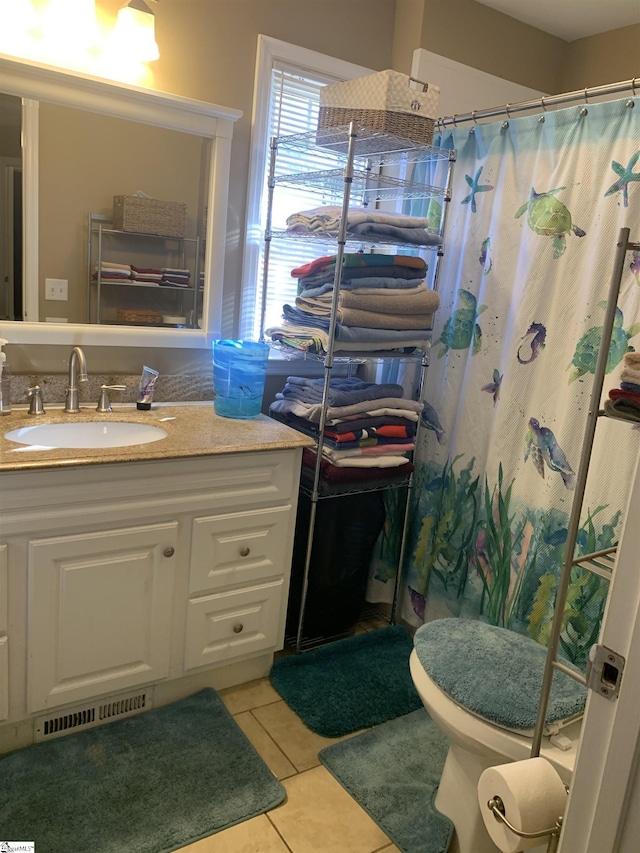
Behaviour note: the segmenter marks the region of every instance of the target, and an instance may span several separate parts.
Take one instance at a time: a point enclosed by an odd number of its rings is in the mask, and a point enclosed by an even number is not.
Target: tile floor
[[[318,753],[324,747],[339,740],[324,738],[310,731],[299,718],[284,702],[265,678],[221,691],[221,696],[227,708],[264,760],[286,789],[286,799],[281,805],[264,814],[182,848],[180,853],[399,853],[398,849],[368,815],[319,762]],[[358,631],[382,627],[385,623],[368,622],[359,626]]]

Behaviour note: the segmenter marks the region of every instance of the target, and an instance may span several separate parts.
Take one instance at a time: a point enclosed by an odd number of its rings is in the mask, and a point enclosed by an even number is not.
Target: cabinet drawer
[[[271,583],[235,591],[228,591],[190,600],[188,606],[185,652],[185,670],[225,662],[233,658],[249,656],[260,651],[275,648],[280,644],[283,580],[278,580]]]
[[[288,573],[293,519],[292,506],[286,505],[278,508],[269,508],[197,518],[193,520],[190,568],[190,595],[249,584]]]

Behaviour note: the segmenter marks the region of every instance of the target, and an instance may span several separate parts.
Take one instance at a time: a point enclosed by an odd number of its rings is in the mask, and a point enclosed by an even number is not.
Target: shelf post
[[[563,567],[559,578],[551,630],[531,752],[531,757],[538,757],[540,752],[559,641],[564,621],[564,613],[571,574],[583,500],[599,409],[621,279],[624,268],[625,256],[629,246],[629,228],[622,228],[619,234],[607,301],[607,306],[589,408],[568,528]]]

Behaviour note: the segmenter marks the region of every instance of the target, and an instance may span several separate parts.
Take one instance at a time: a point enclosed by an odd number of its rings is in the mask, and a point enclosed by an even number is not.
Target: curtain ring
[[[451,119],[454,127],[457,128],[458,126],[456,120],[457,114],[454,114]]]
[[[541,96],[540,103],[544,112],[548,111],[547,110],[545,103],[545,98]]]
[[[511,118],[509,110],[511,104],[507,103],[504,108],[508,118],[510,119]]]
[[[478,123],[476,117],[476,112],[474,109],[471,114],[472,119],[475,125],[477,126]]]
[[[632,95],[635,97],[636,94],[635,89],[636,82],[637,78],[634,77],[631,82]]]
[[[584,91],[584,99],[586,104],[588,104],[588,88],[585,88]]]

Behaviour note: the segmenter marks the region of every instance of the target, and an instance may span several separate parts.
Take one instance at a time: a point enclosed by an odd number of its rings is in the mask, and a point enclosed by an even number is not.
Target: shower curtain
[[[632,240],[640,240],[640,99],[624,99],[444,131],[437,144],[457,151],[438,287],[441,299],[433,336],[411,504],[398,616],[413,625],[444,616],[475,617],[523,633],[544,644],[548,638],[587,414],[619,228],[630,227]],[[608,420],[598,424],[578,537],[579,554],[615,544],[640,433],[629,424]],[[573,570],[560,651],[581,667],[596,638],[607,595],[607,581],[577,568]],[[640,348],[640,258],[627,256],[603,392],[617,386],[624,352]],[[394,572],[392,555],[401,521],[389,497],[387,530],[378,542],[369,589],[369,600],[389,600]]]

